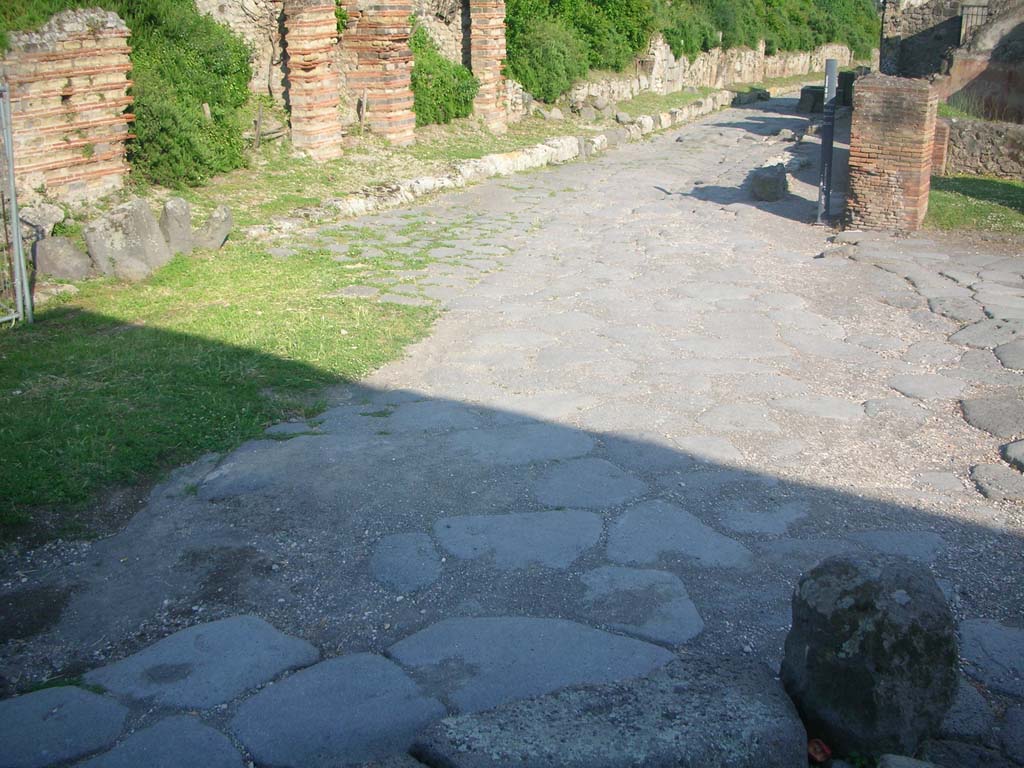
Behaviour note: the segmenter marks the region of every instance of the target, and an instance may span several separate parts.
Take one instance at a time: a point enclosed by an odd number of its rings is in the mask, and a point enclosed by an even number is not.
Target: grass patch
[[[701,88],[695,93],[687,93],[683,91],[662,95],[651,92],[642,93],[630,100],[618,103],[617,107],[635,117],[644,114],[651,114],[665,112],[674,108],[680,108],[705,97],[712,93],[716,89],[706,88]]]
[[[354,380],[398,355],[405,345],[425,335],[434,314],[433,309],[328,297],[348,285],[372,282],[386,267],[369,262],[359,270],[347,269],[325,253],[308,252],[277,260],[253,244],[242,242],[210,256],[178,257],[143,284],[128,285],[102,280],[86,281],[72,299],[40,309],[36,324],[0,330],[0,539],[24,532],[35,511],[79,508],[105,487],[134,483],[211,451],[224,451],[260,433],[269,424],[293,416],[308,417],[320,408],[312,401],[315,393],[331,383]]]
[[[773,78],[769,78],[761,82],[745,84],[731,84],[727,86],[728,90],[738,93],[745,93],[756,90],[768,90],[772,88],[778,88],[792,86],[793,88],[814,81],[819,81],[823,85],[825,78],[825,72],[811,72],[805,74]]]
[[[989,231],[1024,235],[1024,182],[973,176],[932,177],[926,226],[945,230],[964,229]]]

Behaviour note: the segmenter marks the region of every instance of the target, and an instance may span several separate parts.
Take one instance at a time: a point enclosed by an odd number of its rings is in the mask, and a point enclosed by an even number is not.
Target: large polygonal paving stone
[[[414,682],[394,663],[375,654],[363,653],[328,660],[301,671],[262,691],[242,704],[230,725],[231,730],[254,756],[258,764],[296,768],[314,768],[356,764],[406,750],[417,732],[426,725],[444,716],[445,710],[440,702],[423,694]]]
[[[716,531],[679,506],[661,500],[656,500],[636,505],[626,510],[612,528],[609,536],[608,555],[612,561],[625,564],[648,564],[656,562],[662,555],[679,555],[696,559],[702,566],[739,567],[749,565],[751,553],[743,544]]]
[[[976,398],[961,401],[964,418],[970,425],[998,437],[1012,439],[1024,434],[1024,400],[1010,396],[1000,397]]]
[[[1015,370],[1024,370],[1024,340],[1016,340],[999,346],[994,349],[994,353],[1004,367]]]
[[[193,717],[175,716],[161,721],[152,726],[137,732],[111,751],[81,764],[80,768],[191,768],[197,766],[204,768],[243,768],[242,757],[227,737]]]
[[[772,401],[772,406],[806,416],[848,422],[858,421],[864,417],[864,411],[861,403],[842,398],[826,396],[811,397],[807,396],[781,399]]]
[[[111,699],[73,687],[55,687],[0,701],[0,765],[4,768],[40,768],[76,758],[112,745],[120,734],[128,713],[127,709]]]
[[[674,655],[661,648],[642,641],[610,634],[566,620],[522,617],[448,618],[393,645],[388,654],[430,681],[462,712],[479,711],[516,699],[539,695],[573,685],[616,681],[645,674],[671,660]]]
[[[936,374],[900,374],[889,379],[888,385],[905,396],[923,400],[934,399],[955,399],[961,395],[965,387],[964,383],[960,380]]]
[[[971,478],[977,486],[979,491],[987,498],[995,500],[1024,500],[1024,477],[1021,472],[1001,464],[980,464],[971,469]]]
[[[586,588],[584,599],[588,614],[593,621],[655,642],[681,644],[699,635],[704,625],[698,610],[689,596],[682,581],[675,575],[664,571],[605,566],[584,573],[581,579]]]
[[[247,690],[267,682],[283,672],[314,663],[319,657],[318,650],[305,641],[283,634],[266,622],[254,616],[242,615],[195,626],[182,630],[123,660],[87,673],[85,680],[119,694],[172,706],[203,709],[227,702]]]
[[[1013,696],[1024,697],[1024,629],[1010,627],[989,619],[971,619],[960,623],[961,655],[966,663],[966,668],[969,674],[993,690]]]
[[[485,429],[461,431],[450,436],[447,444],[454,450],[470,454],[474,460],[485,464],[504,465],[516,465],[558,459],[574,458],[589,453],[593,447],[593,440],[586,434],[574,429],[551,424],[523,424],[499,429]]]
[[[589,458],[563,462],[547,471],[536,483],[535,492],[540,503],[555,507],[573,507],[598,508],[617,505],[643,494],[647,489],[646,483],[604,460]]]
[[[882,554],[906,557],[928,563],[932,562],[945,547],[945,541],[936,533],[924,531],[908,531],[871,530],[851,533],[847,538]]]
[[[780,427],[765,415],[765,410],[762,406],[751,404],[730,404],[713,407],[699,416],[698,421],[707,428],[716,431],[742,431],[776,433],[780,431]]]
[[[641,679],[565,690],[481,713],[448,718],[430,727],[417,738],[411,752],[429,765],[453,768],[611,768],[634,766],[649,768],[787,768],[806,764],[806,731],[780,683],[761,666],[719,658],[712,661],[677,661]]]
[[[496,567],[505,570],[524,568],[534,563],[553,568],[567,568],[584,551],[597,543],[602,533],[602,520],[597,514],[579,510],[560,510],[543,512],[453,517],[439,519],[434,526],[434,533],[446,550],[460,559],[474,559],[491,556]]]
[[[441,563],[430,537],[424,533],[403,533],[386,536],[375,547],[370,562],[371,573],[376,580],[401,592],[412,592],[426,587],[434,583],[441,573]]]
[[[981,348],[993,348],[1011,342],[1024,335],[1024,320],[984,319],[967,326],[950,336],[950,341],[959,344]]]
[[[725,526],[734,531],[748,533],[780,534],[785,533],[790,525],[806,516],[809,511],[808,505],[801,501],[789,501],[765,505],[752,505],[742,501],[737,503],[723,514],[722,521]]]

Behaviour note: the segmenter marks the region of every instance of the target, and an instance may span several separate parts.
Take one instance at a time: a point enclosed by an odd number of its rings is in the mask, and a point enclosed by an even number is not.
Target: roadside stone
[[[495,567],[502,570],[522,569],[534,564],[557,569],[565,569],[587,549],[596,545],[602,534],[602,520],[596,513],[578,510],[552,511],[440,518],[434,525],[434,532],[444,549],[460,559],[491,558]]]
[[[635,123],[639,128],[642,135],[649,134],[655,130],[655,120],[649,115],[642,115],[637,118],[636,119]]]
[[[950,709],[943,722],[938,735],[945,739],[973,741],[978,742],[987,740],[992,731],[995,715],[982,694],[965,679],[961,677]]]
[[[444,716],[446,710],[439,701],[424,694],[398,666],[382,657],[367,652],[327,660],[293,675],[265,689],[242,704],[229,727],[261,765],[326,768],[359,763],[406,751],[417,732],[430,723]]]
[[[84,680],[120,695],[170,706],[205,709],[231,700],[246,691],[269,681],[285,671],[314,663],[320,654],[307,642],[284,634],[256,616],[241,615],[194,626],[177,632],[125,659],[87,673]]]
[[[972,323],[983,320],[985,316],[981,305],[969,298],[961,297],[937,297],[928,300],[928,305],[932,312],[942,315],[960,323]]]
[[[583,121],[592,122],[596,120],[598,116],[597,110],[590,105],[584,104],[579,111],[579,116]]]
[[[536,497],[543,504],[554,507],[568,507],[599,508],[618,505],[641,495],[648,488],[644,482],[602,459],[585,458],[563,462],[548,470],[535,484]]]
[[[171,260],[172,254],[147,203],[139,198],[116,207],[105,216],[92,222],[85,227],[83,232],[91,261],[97,272],[130,281],[141,280]]]
[[[628,509],[611,527],[607,547],[609,559],[616,563],[645,565],[655,563],[663,556],[681,556],[694,559],[701,565],[707,567],[744,567],[750,563],[751,553],[743,544],[716,531],[679,506],[660,500],[654,500],[636,505]]]
[[[22,224],[28,228],[28,238],[37,240],[51,237],[54,227],[65,220],[65,211],[59,206],[48,203],[40,203],[39,205],[19,207],[19,218]]]
[[[484,618],[456,618],[443,620],[391,646],[388,655],[415,672],[431,678],[433,689],[441,690],[461,713],[485,710],[513,700],[541,695],[573,685],[613,682],[646,674],[670,661],[674,655],[664,649],[642,641],[611,634],[566,620],[522,617],[488,617]],[[458,674],[436,675],[438,669],[458,670]]]
[[[950,340],[955,343],[980,348],[993,348],[1016,340],[1024,335],[1024,320],[985,319],[969,325],[950,336]]]
[[[1024,472],[1024,439],[1007,444],[1001,447],[1001,454],[1003,458],[1017,470]]]
[[[159,223],[160,229],[172,255],[181,254],[187,255],[193,250],[193,238],[191,216],[191,208],[188,202],[181,198],[170,198],[165,202]]]
[[[806,763],[806,732],[780,685],[762,667],[741,661],[676,661],[646,677],[626,682],[574,688],[508,705],[487,712],[444,719],[419,736],[411,752],[427,764],[464,768],[506,768],[513,765],[534,768],[593,768],[597,766],[643,766],[647,768],[676,768],[680,766],[746,768],[788,768]]]
[[[1016,397],[998,397],[974,398],[961,401],[963,415],[968,424],[994,436],[1006,439],[1013,439],[1024,435],[1024,401]]]
[[[584,573],[581,579],[586,588],[584,600],[594,621],[607,625],[611,628],[655,642],[677,645],[687,642],[700,634],[704,626],[703,620],[681,581],[676,575],[664,571],[605,566]]]
[[[990,619],[969,619],[960,624],[961,651],[968,673],[992,690],[1013,696],[1024,697],[1024,629],[1010,627]]]
[[[1020,371],[1024,370],[1024,340],[1018,340],[997,346],[993,351],[996,356],[1004,367],[1014,370]]]
[[[219,205],[211,214],[207,221],[194,232],[192,240],[194,247],[215,250],[221,248],[227,240],[233,225],[232,217],[230,211],[226,206]]]
[[[549,121],[559,121],[564,119],[564,116],[560,108],[556,107],[552,107],[545,115],[545,119]]]
[[[13,768],[41,768],[77,758],[113,745],[121,732],[128,713],[127,709],[111,699],[74,687],[67,686],[46,689],[0,701],[0,765]]]
[[[205,768],[244,768],[242,757],[227,737],[192,716],[173,716],[135,733],[109,752],[80,764],[80,768],[178,768],[185,766],[201,766]]]
[[[618,111],[615,115],[615,120],[618,124],[623,125],[628,125],[633,123],[633,118],[627,113],[622,111]]]
[[[906,396],[921,400],[940,399],[957,399],[962,393],[965,386],[962,381],[952,378],[936,374],[900,374],[889,379],[888,385],[895,390]]]
[[[890,749],[912,754],[919,743],[937,730],[953,700],[957,678],[957,645],[952,613],[928,568],[903,558],[840,556],[823,560],[801,579],[793,597],[793,625],[785,643],[782,679],[811,733],[824,739],[834,750],[844,753],[876,754]]]
[[[756,169],[749,175],[750,191],[756,200],[769,202],[781,200],[789,191],[788,179],[784,163],[762,168]]]
[[[998,501],[1006,500],[1015,501],[1024,500],[1024,476],[1018,471],[1001,464],[981,464],[973,467],[971,471],[971,478],[985,497]]]
[[[370,572],[376,580],[402,593],[409,593],[428,587],[436,581],[441,572],[441,563],[432,541],[426,533],[402,533],[385,536],[376,546],[370,560]]]
[[[88,255],[83,252],[69,239],[62,237],[48,237],[37,241],[33,245],[33,262],[38,273],[65,280],[82,280],[89,276],[91,269],[91,263]]]

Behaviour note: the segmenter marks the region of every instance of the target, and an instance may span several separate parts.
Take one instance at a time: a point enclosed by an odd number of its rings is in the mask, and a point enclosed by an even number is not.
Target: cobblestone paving
[[[8,569],[4,599],[63,594],[68,604],[51,627],[5,645],[0,670],[12,687],[62,670],[82,670],[88,689],[58,688],[0,701],[0,765],[48,765],[90,756],[89,765],[179,765],[183,755],[205,754],[209,765],[342,765],[401,754],[418,731],[448,713],[468,713],[580,683],[609,682],[665,670],[673,658],[758,660],[778,669],[793,587],[800,573],[824,555],[877,550],[916,558],[930,565],[961,620],[966,677],[939,749],[1011,766],[1024,674],[1024,582],[1020,464],[1024,258],[1004,243],[845,236],[832,245],[813,217],[814,143],[781,143],[772,135],[805,122],[775,102],[762,109],[733,110],[588,162],[491,182],[411,208],[359,220],[380,239],[375,253],[346,251],[343,227],[294,231],[287,248],[319,247],[332,238],[342,259],[381,258],[418,246],[407,232],[441,241],[429,266],[347,300],[437,302],[446,310],[430,338],[354,388],[318,419],[272,427],[267,438],[180,469],[159,487],[123,532],[99,542],[50,546]],[[789,198],[755,205],[742,184],[751,169],[781,156],[797,169]]]

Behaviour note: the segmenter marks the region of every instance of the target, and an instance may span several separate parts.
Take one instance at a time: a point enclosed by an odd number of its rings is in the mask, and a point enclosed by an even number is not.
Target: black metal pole
[[[838,79],[838,60],[829,58],[826,62],[826,72],[824,106],[824,118],[821,135],[821,145],[822,149],[819,188],[817,223],[822,224],[828,223],[831,218],[831,197],[836,98]]]

